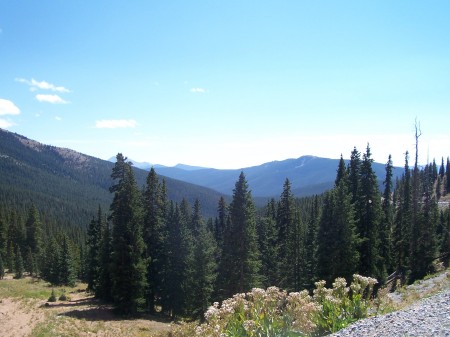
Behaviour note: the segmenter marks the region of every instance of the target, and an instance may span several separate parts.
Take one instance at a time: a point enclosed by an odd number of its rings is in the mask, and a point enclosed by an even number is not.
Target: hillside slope
[[[112,183],[110,176],[114,163],[106,161],[79,153],[72,150],[45,145],[17,134],[0,129],[0,206],[5,209],[28,209],[33,202],[38,208],[45,218],[52,218],[64,223],[87,225],[96,211],[99,204],[104,211],[108,211],[112,196],[108,189]],[[184,197],[193,205],[195,199],[199,198],[204,216],[214,216],[221,194],[210,189],[164,177],[166,181],[169,199],[179,202]],[[135,176],[140,187],[144,185],[148,172],[135,168]]]

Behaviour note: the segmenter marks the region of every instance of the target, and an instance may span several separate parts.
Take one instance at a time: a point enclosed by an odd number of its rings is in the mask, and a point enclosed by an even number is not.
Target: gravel
[[[328,336],[337,337],[357,337],[361,336],[368,337],[394,337],[398,336],[405,337],[427,337],[431,336],[442,337],[450,337],[450,288],[433,296],[421,300],[407,309],[391,313],[381,316],[377,316],[361,320],[350,326],[336,333]]]

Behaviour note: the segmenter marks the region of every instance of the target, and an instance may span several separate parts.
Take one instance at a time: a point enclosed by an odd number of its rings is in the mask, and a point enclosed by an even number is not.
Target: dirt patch
[[[76,293],[68,295],[72,298],[68,301],[59,301],[55,303],[45,303],[40,309],[48,312],[52,312],[51,321],[46,325],[52,329],[50,335],[64,336],[62,335],[79,336],[90,336],[94,335],[99,336],[156,336],[170,331],[169,321],[161,320],[156,317],[145,315],[140,317],[127,319],[115,314],[112,307],[102,303],[85,293]]]
[[[135,318],[125,319],[115,314],[112,307],[101,303],[85,292],[68,293],[70,300],[50,303],[45,300],[12,298],[6,298],[0,299],[0,329],[2,337],[49,336],[145,336],[165,336],[171,329],[169,322],[156,316],[144,315]]]
[[[37,324],[44,321],[46,316],[45,313],[35,309],[39,306],[39,301],[33,300],[24,300],[9,298],[4,298],[0,300],[0,331],[2,331],[2,336],[5,337],[28,336]]]

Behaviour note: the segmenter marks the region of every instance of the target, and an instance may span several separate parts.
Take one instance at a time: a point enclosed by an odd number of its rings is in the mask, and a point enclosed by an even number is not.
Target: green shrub
[[[66,293],[64,288],[62,291],[62,293],[59,298],[60,301],[67,301],[67,298]]]
[[[55,302],[57,301],[54,289],[52,289],[52,291],[51,295],[48,299],[48,302]]]

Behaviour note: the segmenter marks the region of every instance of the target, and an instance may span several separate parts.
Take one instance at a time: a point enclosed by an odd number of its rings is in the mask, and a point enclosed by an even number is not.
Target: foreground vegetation
[[[300,292],[288,293],[276,287],[265,289],[254,289],[244,294],[239,294],[220,303],[215,303],[207,310],[204,322],[177,323],[166,321],[159,316],[140,315],[128,318],[116,314],[111,306],[94,299],[91,294],[85,292],[86,284],[78,284],[75,288],[53,287],[47,282],[28,277],[21,279],[13,279],[9,273],[6,279],[0,280],[0,307],[2,314],[2,336],[20,336],[41,337],[64,336],[119,336],[154,337],[189,337],[194,336],[211,337],[218,336],[222,333],[229,337],[246,336],[319,336],[337,330],[367,315],[383,314],[410,306],[418,300],[432,295],[439,291],[450,288],[450,269],[434,275],[429,275],[423,280],[418,280],[413,285],[398,287],[394,293],[389,292],[390,287],[379,289],[377,298],[368,300],[363,294],[365,284],[368,289],[372,287],[374,280],[357,276],[349,287],[343,279],[337,279],[331,288],[326,288],[323,282],[319,282],[316,289],[312,295],[304,291]],[[46,304],[53,290],[58,301]],[[67,296],[66,300],[59,299],[64,292]],[[24,329],[19,329],[22,324]]]

